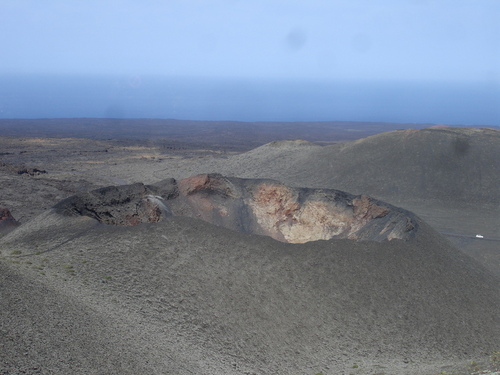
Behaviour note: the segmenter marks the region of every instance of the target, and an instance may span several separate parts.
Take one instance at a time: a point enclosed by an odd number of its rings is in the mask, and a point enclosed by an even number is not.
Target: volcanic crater
[[[418,228],[416,216],[409,212],[364,195],[355,195],[332,189],[318,189],[290,187],[274,180],[262,179],[245,179],[223,176],[219,174],[202,174],[180,180],[166,179],[152,185],[137,184],[101,188],[87,193],[73,196],[57,204],[54,208],[59,212],[70,216],[81,215],[88,216],[108,225],[132,226],[142,223],[155,223],[173,216],[185,216],[201,219],[212,224],[240,232],[269,236],[280,241],[290,243],[299,243],[336,238],[383,241],[396,239],[407,240],[413,238]]]

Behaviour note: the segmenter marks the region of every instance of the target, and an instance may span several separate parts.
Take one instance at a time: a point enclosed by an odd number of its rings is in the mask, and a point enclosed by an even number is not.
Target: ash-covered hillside
[[[245,171],[245,177],[267,177],[271,176],[284,182],[302,186],[327,186],[359,194],[369,194],[383,199],[402,200],[409,198],[429,199],[459,205],[465,202],[484,204],[500,204],[500,186],[498,182],[500,178],[500,132],[492,129],[450,128],[428,128],[399,130],[375,135],[351,142],[321,147],[308,144],[280,143],[272,143],[235,157],[232,168]]]
[[[105,368],[108,375],[146,371],[152,374],[176,373],[243,374],[335,373],[352,370],[353,363],[359,364],[359,374],[372,374],[376,371],[388,374],[434,374],[436,369],[458,363],[469,358],[481,358],[499,347],[498,310],[500,306],[498,280],[468,258],[423,222],[418,221],[419,229],[412,239],[379,242],[335,239],[297,244],[280,242],[269,237],[236,232],[194,218],[175,216],[158,222],[127,226],[107,225],[87,216],[62,214],[57,208],[49,210],[0,239],[2,278],[1,288],[0,327],[3,339],[0,354],[0,369],[8,373],[20,368],[33,375],[33,368],[56,374],[98,373]]]

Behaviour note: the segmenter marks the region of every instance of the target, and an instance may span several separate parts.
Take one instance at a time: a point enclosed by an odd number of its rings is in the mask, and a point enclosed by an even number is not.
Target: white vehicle
[[[480,239],[484,238],[484,236],[480,234],[475,234],[477,235],[474,237],[478,238],[482,238]]]

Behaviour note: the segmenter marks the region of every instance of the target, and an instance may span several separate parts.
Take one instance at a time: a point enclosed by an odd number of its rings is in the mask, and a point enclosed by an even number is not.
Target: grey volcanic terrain
[[[230,170],[236,172],[238,168],[248,177],[260,176],[278,179],[286,183],[304,186],[331,186],[357,194],[363,193],[393,201],[403,202],[407,200],[432,200],[460,206],[465,202],[472,204],[500,204],[500,188],[497,177],[500,173],[500,160],[499,155],[500,131],[490,129],[448,128],[430,128],[428,129],[407,129],[378,134],[351,142],[340,143],[323,147],[309,142],[292,142],[286,141],[270,143],[233,158],[229,166]]]
[[[2,205],[22,224],[5,231],[0,238],[0,374],[312,374],[467,374],[499,370],[500,328],[500,291],[498,273],[498,228],[499,132],[487,129],[426,129],[390,132],[347,143],[322,146],[304,141],[274,142],[244,153],[218,153],[206,148],[166,150],[153,142],[31,138],[0,138],[3,148],[1,159]],[[473,238],[478,228],[484,229],[485,240]],[[37,169],[46,173],[18,173]]]
[[[28,365],[49,372],[78,373],[78,367],[99,373],[132,373],[136,371],[158,373],[333,373],[359,364],[359,373],[422,373],[422,364],[433,361],[453,363],[468,358],[481,358],[498,345],[498,281],[468,259],[422,222],[415,238],[409,241],[395,240],[386,242],[338,240],[288,244],[265,237],[238,233],[191,218],[175,217],[153,224],[141,224],[130,227],[104,225],[86,216],[64,217],[53,208],[4,238],[2,247],[30,262],[23,270],[6,262],[3,276],[12,281],[10,287],[2,290],[3,299],[9,301],[9,311],[2,320],[2,334],[7,338],[4,365],[9,370]],[[112,366],[127,357],[127,368]],[[99,347],[91,345],[94,334]],[[47,299],[61,300],[53,306]],[[34,317],[26,317],[28,308]]]

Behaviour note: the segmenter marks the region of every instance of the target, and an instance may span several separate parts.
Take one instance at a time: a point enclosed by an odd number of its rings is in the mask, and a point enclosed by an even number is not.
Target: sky
[[[0,74],[102,74],[284,79],[416,80],[423,81],[500,81],[500,0],[215,0],[0,0]]]

